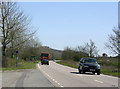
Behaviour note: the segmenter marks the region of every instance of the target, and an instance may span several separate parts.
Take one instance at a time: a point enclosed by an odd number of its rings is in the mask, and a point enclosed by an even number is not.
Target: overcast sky
[[[108,34],[113,34],[112,29],[115,27],[117,27],[118,21],[118,3],[116,2],[55,2],[44,2],[19,2],[19,6],[24,10],[25,14],[30,16],[32,19],[32,23],[31,21],[32,26],[33,26],[38,29],[36,35],[42,43],[44,46],[48,46],[52,48],[63,50],[66,46],[74,48],[80,45],[84,45],[84,43],[89,42],[90,39],[94,41],[99,51],[99,53],[101,56],[104,52],[110,55],[112,55],[110,51],[104,45],[108,38]]]

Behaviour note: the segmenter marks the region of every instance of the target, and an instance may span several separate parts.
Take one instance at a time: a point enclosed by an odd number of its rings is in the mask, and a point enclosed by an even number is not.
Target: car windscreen
[[[41,57],[48,57],[48,54],[41,54]]]
[[[95,59],[86,59],[85,58],[84,63],[97,63],[97,60]]]

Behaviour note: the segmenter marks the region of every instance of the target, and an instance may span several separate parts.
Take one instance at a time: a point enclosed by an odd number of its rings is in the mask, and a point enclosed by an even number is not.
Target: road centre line
[[[59,84],[61,83],[59,83],[49,75],[46,73],[42,71],[45,75],[46,75],[52,80],[56,83],[61,87],[64,87]],[[40,70],[40,65],[38,63],[37,65]]]
[[[56,81],[55,81],[56,83],[58,82]]]
[[[60,85],[60,83],[56,83],[59,85]]]
[[[63,87],[62,85],[61,87]]]
[[[48,74],[46,75],[49,77],[50,77]]]
[[[104,82],[97,80],[93,80],[100,83],[102,83]]]

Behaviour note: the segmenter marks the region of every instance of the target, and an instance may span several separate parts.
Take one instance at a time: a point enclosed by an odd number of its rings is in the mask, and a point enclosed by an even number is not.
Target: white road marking
[[[60,86],[62,87],[64,87],[60,85],[60,82],[59,84],[56,80],[55,82],[55,79],[54,79],[49,75],[46,73],[42,71],[45,75],[46,75],[56,83]],[[40,70],[40,65],[38,63],[37,65]]]
[[[104,82],[97,80],[93,80],[100,83],[102,83]]]
[[[59,85],[60,85],[60,83],[56,83]]]
[[[55,81],[56,83],[58,82],[56,81]]]
[[[61,87],[63,87],[62,85]]]
[[[50,76],[48,75],[47,75],[48,77]]]

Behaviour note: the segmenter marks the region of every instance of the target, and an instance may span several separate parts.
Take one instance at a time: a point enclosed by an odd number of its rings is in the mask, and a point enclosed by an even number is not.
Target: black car
[[[79,72],[79,73],[92,72],[93,74],[97,73],[97,75],[100,75],[100,66],[97,61],[97,59],[91,58],[81,58],[80,63],[78,68]]]

